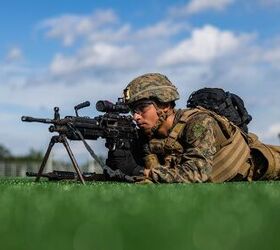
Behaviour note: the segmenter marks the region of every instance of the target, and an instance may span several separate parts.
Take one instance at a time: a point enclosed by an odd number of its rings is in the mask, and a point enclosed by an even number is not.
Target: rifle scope
[[[112,112],[119,113],[129,113],[129,108],[126,104],[117,102],[118,103],[114,104],[106,100],[98,100],[96,104],[96,109],[100,112],[104,112],[108,113]]]

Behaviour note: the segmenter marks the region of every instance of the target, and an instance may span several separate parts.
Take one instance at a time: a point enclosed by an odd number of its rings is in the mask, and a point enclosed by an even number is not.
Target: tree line
[[[0,144],[0,160],[9,161],[41,161],[43,158],[43,152],[38,150],[32,149],[30,149],[30,150],[26,155],[18,156],[13,155],[9,149],[5,146],[2,144]]]

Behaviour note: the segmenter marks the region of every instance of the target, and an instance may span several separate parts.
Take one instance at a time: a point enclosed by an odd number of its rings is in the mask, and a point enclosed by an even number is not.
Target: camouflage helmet
[[[166,76],[158,73],[149,73],[140,76],[131,81],[124,90],[124,99],[127,104],[131,104],[142,99],[155,99],[163,103],[174,101],[179,99],[179,94],[176,88]]]

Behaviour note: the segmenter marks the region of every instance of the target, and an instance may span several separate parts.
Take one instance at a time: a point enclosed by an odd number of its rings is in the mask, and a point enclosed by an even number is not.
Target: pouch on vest
[[[221,149],[214,155],[212,174],[211,172],[210,178],[212,182],[219,183],[226,181],[232,180],[238,175],[242,177],[241,179],[247,176],[251,165],[248,162],[250,154],[250,150],[243,136],[240,131],[236,129],[233,135],[228,139],[221,145]]]
[[[255,168],[257,172],[254,179],[268,180],[272,180],[279,179],[280,175],[280,146],[267,145],[267,144],[262,143],[255,134],[251,133],[249,133],[249,145],[251,149],[251,152],[252,158],[254,162]]]

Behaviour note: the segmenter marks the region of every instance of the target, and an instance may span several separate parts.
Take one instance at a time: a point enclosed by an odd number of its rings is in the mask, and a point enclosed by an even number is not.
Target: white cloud
[[[210,25],[207,25],[202,28],[194,29],[191,34],[191,37],[181,42],[176,46],[168,50],[162,54],[159,58],[158,63],[161,65],[174,65],[184,63],[208,63],[217,58],[223,56],[227,55],[236,51],[244,39],[241,37],[239,37],[232,32],[228,31],[222,31]]]
[[[100,90],[104,91],[104,98],[108,98],[117,95],[121,94],[121,88],[119,84],[110,85],[103,82],[96,77],[96,79],[85,80],[77,82],[77,84],[70,84],[63,81],[59,81],[51,78],[48,78],[46,73],[44,84],[27,85],[20,82],[18,84],[1,86],[0,98],[2,106],[6,105],[7,106],[17,107],[23,110],[31,109],[37,112],[40,111],[50,109],[55,106],[64,106],[68,110],[72,110],[72,107],[76,104],[83,101],[88,100],[96,101],[102,97],[99,93]],[[26,78],[24,82],[28,81]]]
[[[112,27],[103,28],[98,30],[94,30],[94,32],[89,32],[87,35],[87,39],[89,43],[104,42],[106,41],[107,43],[112,42],[117,42],[127,40],[131,40],[131,26],[127,24],[124,25],[120,27],[116,27],[112,28]]]
[[[23,54],[21,49],[17,47],[12,47],[14,48],[11,48],[8,52],[6,56],[6,60],[11,62],[12,61],[19,61],[17,60],[22,59]]]
[[[138,57],[132,46],[117,46],[104,43],[96,43],[83,48],[73,57],[67,57],[60,54],[56,55],[50,67],[51,73],[56,74],[65,74],[69,73],[74,74],[81,71],[86,70],[97,70],[101,68],[112,69],[130,68],[137,63]]]
[[[234,1],[235,0],[211,0],[213,1],[205,0],[192,0],[187,6],[187,12],[190,13],[197,13],[206,10],[222,10],[224,9]]]
[[[129,24],[114,28],[108,26],[107,29],[98,30],[87,33],[86,43],[71,56],[67,56],[59,52],[54,58],[50,65],[50,72],[55,75],[68,74],[75,74],[79,72],[114,69],[128,69],[135,68],[141,65],[145,59],[142,58],[143,53],[156,54],[156,49],[160,47],[161,41],[178,33],[189,28],[185,24],[168,21],[163,21],[151,26],[140,29],[133,32]],[[142,42],[148,40],[152,43],[148,44]],[[153,45],[155,49],[150,49]],[[142,51],[139,54],[138,51]]]
[[[117,17],[112,10],[100,10],[95,12],[91,16],[81,15],[65,15],[55,18],[48,19],[43,21],[39,24],[39,28],[47,29],[47,37],[59,39],[62,39],[64,46],[70,46],[75,42],[77,38],[82,37],[88,37],[88,34],[100,28],[104,27],[108,24],[112,24],[117,21]]]
[[[159,22],[154,25],[149,26],[141,29],[137,31],[135,35],[136,39],[145,39],[170,37],[179,33],[180,32],[184,31],[189,29],[189,26],[184,23],[174,22],[173,22],[169,20],[165,21]]]
[[[274,123],[276,124],[272,124],[266,129],[268,130],[262,130],[259,134],[260,137],[264,140],[275,140],[275,138],[279,137],[280,140],[280,123]]]
[[[90,15],[63,15],[59,17],[47,19],[43,21],[38,25],[39,29],[43,29],[47,38],[62,40],[63,45],[68,46],[72,46],[77,39],[83,37],[86,43],[91,43],[104,42],[108,43],[113,42],[135,42],[140,39],[147,39],[166,38],[171,37],[183,31],[186,31],[190,29],[189,25],[184,22],[175,22],[170,19],[164,20],[148,26],[137,29],[133,29],[130,24],[120,22],[113,10],[99,10]]]
[[[177,7],[173,7],[171,10],[171,15],[173,16],[177,16],[190,15],[209,10],[220,11],[224,10],[225,9],[236,0],[192,0],[183,6]]]

